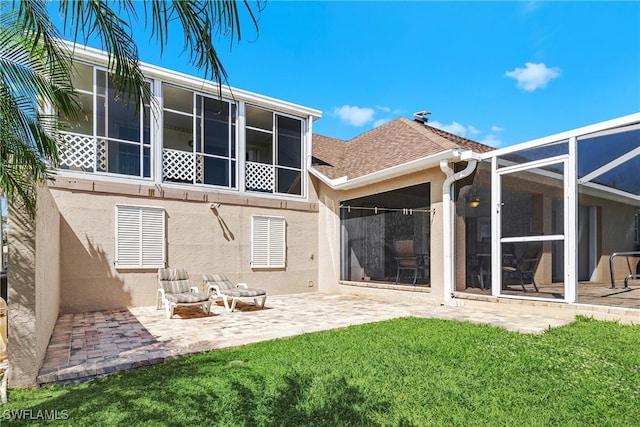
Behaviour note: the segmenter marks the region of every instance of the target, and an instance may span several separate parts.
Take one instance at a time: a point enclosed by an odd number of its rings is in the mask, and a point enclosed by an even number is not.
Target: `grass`
[[[574,323],[536,335],[514,333],[492,326],[432,319],[407,318],[261,343],[240,348],[206,353],[73,386],[56,386],[35,390],[10,390],[8,403],[0,413],[0,424],[11,416],[9,411],[31,410],[31,418],[37,418],[38,411],[66,410],[67,420],[55,421],[55,425],[136,425],[323,426],[362,426],[489,425],[493,426],[556,425],[640,426],[640,326],[631,326],[579,317]],[[28,420],[29,426],[49,422]]]

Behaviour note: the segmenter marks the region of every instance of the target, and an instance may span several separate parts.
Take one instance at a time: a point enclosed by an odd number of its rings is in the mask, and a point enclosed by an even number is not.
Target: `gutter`
[[[444,262],[443,291],[444,293],[442,305],[461,305],[458,300],[453,299],[452,294],[455,287],[453,282],[455,277],[454,270],[454,265],[455,257],[453,252],[454,246],[454,227],[451,191],[454,182],[467,177],[476,169],[479,157],[477,153],[468,151],[460,154],[459,160],[466,160],[468,163],[465,169],[459,172],[455,173],[447,160],[440,161],[440,168],[447,176],[443,183],[442,189],[443,195],[442,201],[443,207],[443,248]]]
[[[309,172],[331,188],[335,190],[345,190],[357,188],[393,178],[396,178],[407,174],[420,171],[438,166],[442,161],[457,160],[464,160],[463,157],[470,157],[469,152],[458,149],[452,149],[432,155],[368,174],[351,179],[345,176],[334,179],[328,177],[312,167],[309,168]]]

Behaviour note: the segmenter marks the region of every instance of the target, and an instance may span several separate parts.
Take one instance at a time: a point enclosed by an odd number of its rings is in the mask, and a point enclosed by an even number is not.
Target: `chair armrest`
[[[248,287],[249,286],[245,283],[240,283],[236,284],[237,289],[238,288],[242,288],[247,289]]]
[[[157,295],[158,293],[159,295],[163,300],[165,297],[165,290],[161,288],[160,287],[157,291]]]
[[[219,296],[221,295],[219,287],[217,284],[209,283],[207,285],[207,293],[214,291],[217,296]]]

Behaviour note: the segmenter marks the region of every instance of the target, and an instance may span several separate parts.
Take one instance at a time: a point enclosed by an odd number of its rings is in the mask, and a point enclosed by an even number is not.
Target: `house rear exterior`
[[[33,222],[19,210],[9,207],[9,264],[8,289],[12,385],[33,385],[58,314],[155,305],[158,267],[182,267],[188,270],[194,285],[202,285],[201,274],[223,272],[233,280],[260,285],[272,294],[310,292],[318,289],[318,201],[315,187],[309,178],[313,121],[320,117],[320,111],[236,89],[218,92],[218,87],[194,78],[151,66],[142,67],[155,98],[135,115],[135,107],[115,98],[105,55],[95,50],[76,48],[74,84],[80,94],[82,110],[65,135],[66,147],[62,147],[61,164],[54,180],[39,189],[37,218]]]
[[[347,141],[313,134],[313,122],[321,117],[321,111],[237,89],[219,89],[199,79],[149,65],[142,66],[154,97],[136,115],[135,108],[114,97],[105,54],[91,49],[76,48],[76,85],[83,109],[66,134],[61,165],[53,181],[38,189],[38,213],[33,221],[18,209],[9,208],[9,267],[8,286],[11,386],[33,386],[59,314],[156,305],[157,268],[187,268],[194,285],[201,285],[201,274],[222,272],[231,278],[266,290],[270,295],[308,292],[359,293],[430,304],[453,304],[464,298],[482,299],[513,298],[554,300],[557,286],[562,288],[560,302],[576,303],[578,261],[568,259],[571,249],[584,254],[592,281],[608,282],[608,258],[613,252],[634,250],[638,236],[639,183],[626,182],[629,191],[611,190],[609,181],[599,183],[595,170],[614,170],[637,156],[637,143],[628,143],[603,165],[589,163],[580,179],[568,172],[573,149],[584,146],[614,133],[625,140],[638,134],[638,114],[570,135],[539,141],[519,149],[498,150],[429,126],[424,113],[412,119],[399,118]],[[542,242],[544,249],[534,274],[543,290],[525,293],[502,281],[503,257],[517,257],[530,242]],[[580,240],[577,227],[585,221],[592,227]],[[410,247],[410,255],[400,255],[400,246]],[[624,266],[615,265],[616,275],[624,274]],[[579,210],[586,219],[577,220]]]

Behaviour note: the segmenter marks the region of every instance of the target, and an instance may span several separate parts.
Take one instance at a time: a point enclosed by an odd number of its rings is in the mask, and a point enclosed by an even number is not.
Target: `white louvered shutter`
[[[251,264],[252,268],[284,268],[286,264],[286,225],[285,218],[281,217],[271,217],[254,215],[252,218],[252,234],[251,257]]]
[[[165,268],[165,211],[161,208],[150,207],[117,205],[116,210],[116,268]]]

